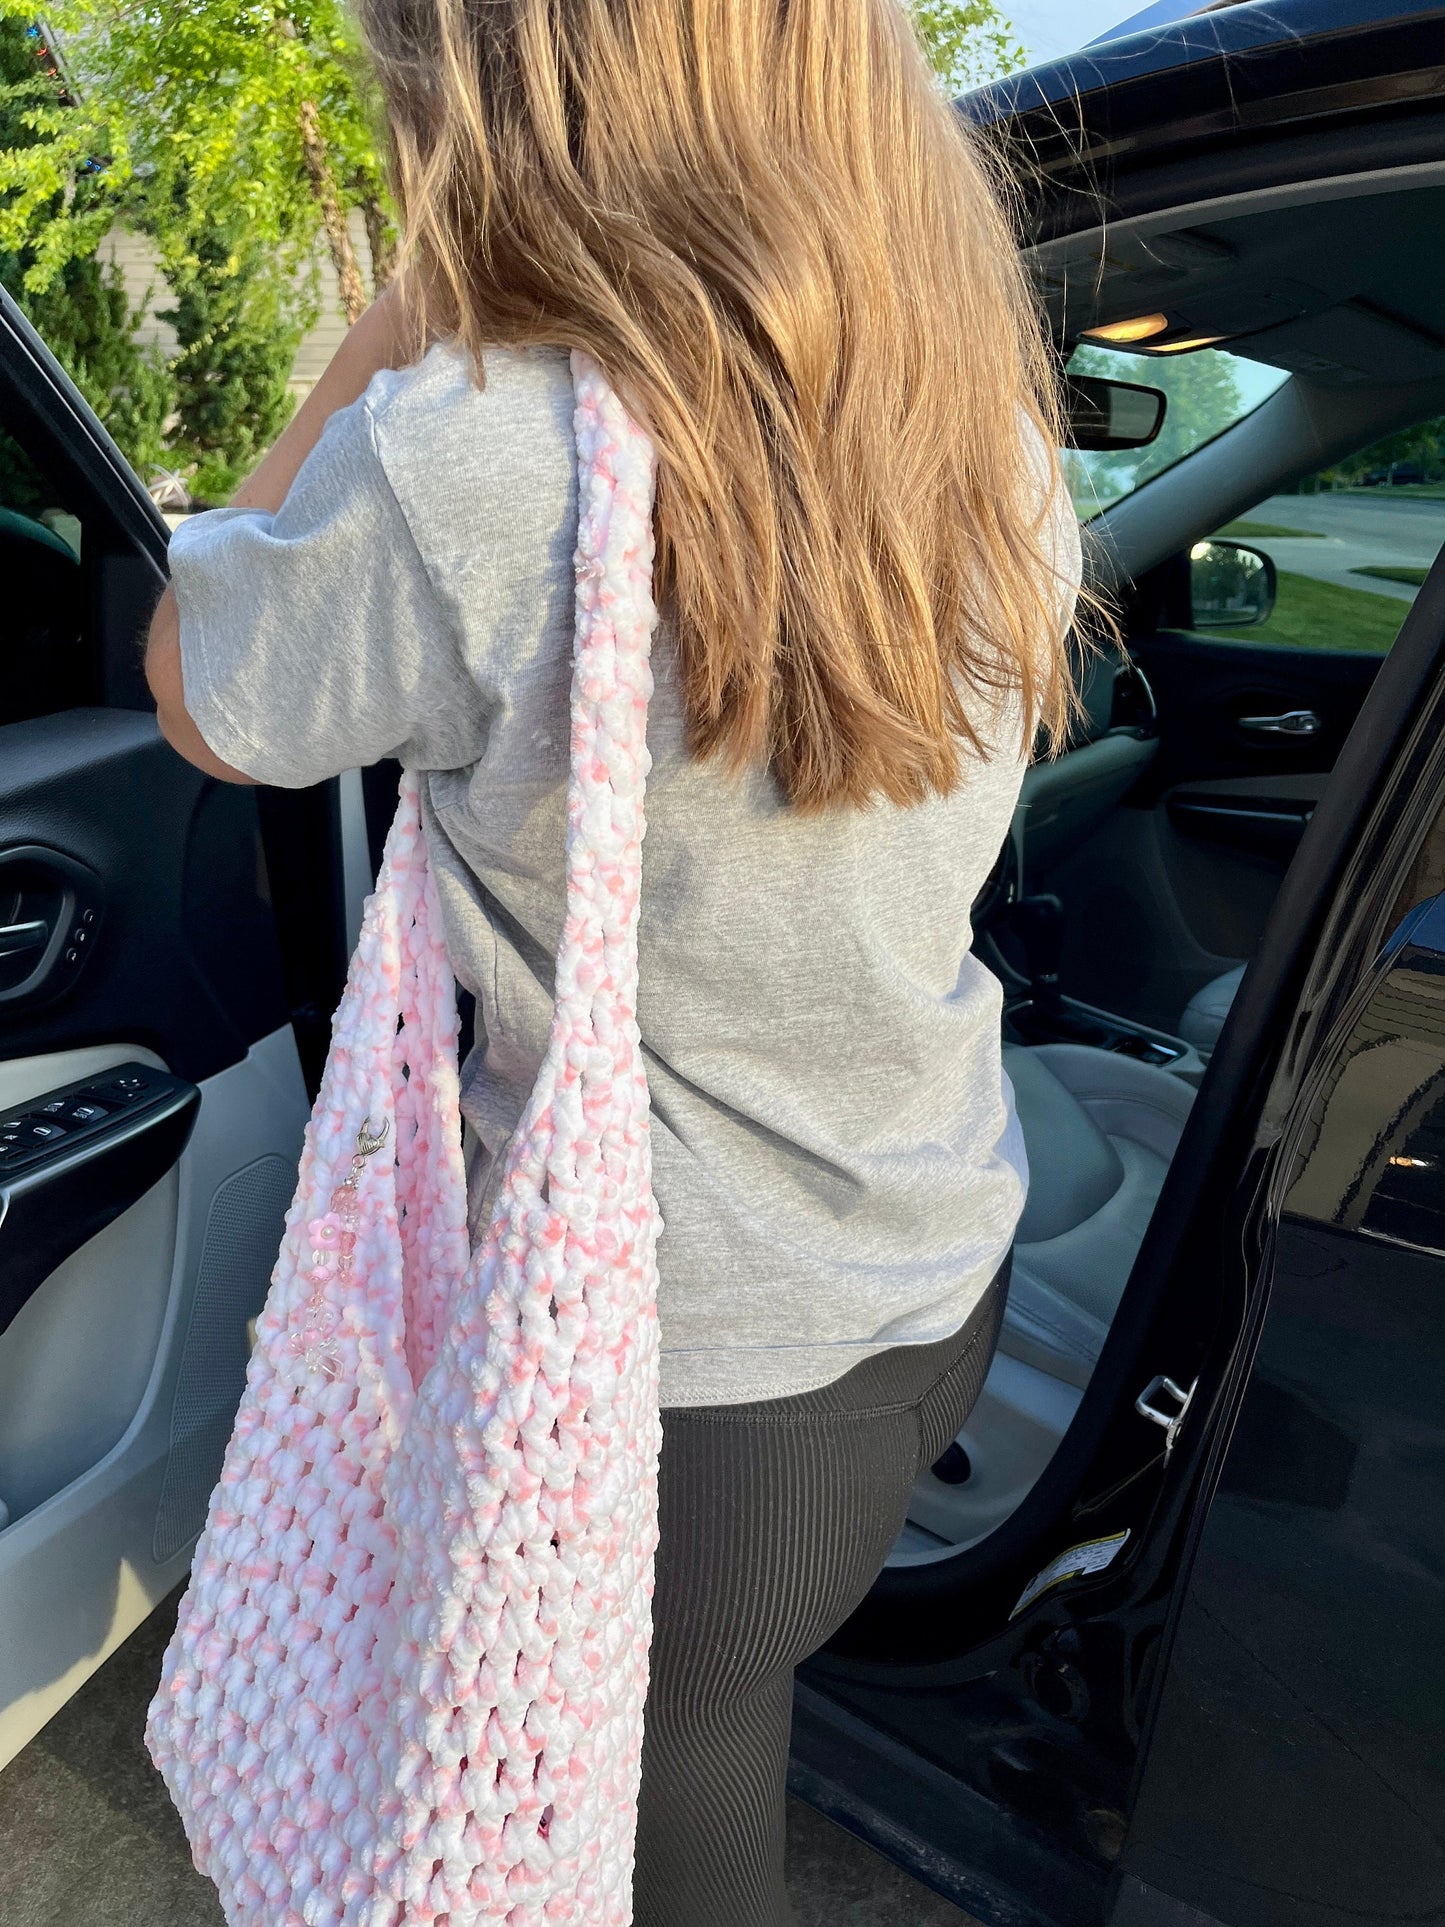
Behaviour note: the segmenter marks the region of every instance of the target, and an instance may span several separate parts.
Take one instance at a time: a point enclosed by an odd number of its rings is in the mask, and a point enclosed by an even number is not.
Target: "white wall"
[[[142,308],[147,315],[138,332],[142,342],[159,344],[167,354],[175,352],[176,339],[173,327],[154,318],[153,309],[169,306],[170,292],[161,275],[151,246],[145,238],[116,227],[104,238],[98,251],[102,262],[120,266],[126,292],[133,308]]]

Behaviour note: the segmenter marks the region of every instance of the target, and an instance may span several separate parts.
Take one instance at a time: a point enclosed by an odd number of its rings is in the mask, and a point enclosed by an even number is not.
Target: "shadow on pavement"
[[[0,1776],[0,1922],[12,1927],[223,1927],[213,1887],[193,1869],[178,1818],[142,1744],[143,1720],[175,1613],[175,1595],[130,1638]],[[965,1927],[969,1918],[813,1811],[795,1802],[790,1805],[789,1883],[799,1927]]]

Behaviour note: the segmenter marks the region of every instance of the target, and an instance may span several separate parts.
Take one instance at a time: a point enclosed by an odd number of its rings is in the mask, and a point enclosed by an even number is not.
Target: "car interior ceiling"
[[[1069,753],[1031,769],[1014,835],[975,914],[976,948],[1005,983],[1005,1057],[1030,1158],[1031,1179],[1000,1350],[964,1433],[915,1487],[909,1520],[889,1562],[899,1568],[953,1558],[984,1539],[1016,1510],[1045,1469],[1079,1408],[1184,1128],[1210,1050],[1225,1020],[1244,965],[1204,981],[1173,1024],[1161,1026],[1118,1007],[1034,1011],[1066,951],[1066,933],[1046,894],[1074,858],[1120,810],[1158,748],[1147,724],[1151,698],[1130,664],[1135,584],[1225,523],[1399,429],[1445,415],[1445,259],[1435,242],[1445,223],[1445,170],[1413,170],[1409,184],[1369,190],[1358,179],[1260,195],[1223,208],[1159,213],[1044,244],[1029,259],[1056,337],[1067,355],[1086,329],[1162,311],[1175,328],[1283,372],[1289,379],[1249,416],[1103,514],[1093,534],[1091,568],[1124,609],[1124,647],[1085,660],[1082,722]],[[1306,816],[1329,772],[1295,779]],[[1142,353],[1128,378],[1147,384],[1157,363]]]
[[[1037,265],[1045,305],[1061,338],[1159,308],[1186,327],[1191,338],[1222,340],[1233,352],[1332,385],[1385,387],[1445,379],[1445,267],[1436,244],[1445,205],[1444,184],[1287,205],[1161,229],[1151,221],[1110,229],[1104,239],[1081,237],[1041,250]]]

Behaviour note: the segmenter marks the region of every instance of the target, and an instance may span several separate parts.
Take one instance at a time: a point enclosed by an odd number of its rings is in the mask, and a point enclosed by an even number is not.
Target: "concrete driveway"
[[[1428,569],[1445,543],[1445,502],[1401,496],[1384,489],[1370,493],[1274,497],[1241,520],[1307,531],[1306,539],[1259,537],[1254,544],[1270,554],[1280,569],[1332,584],[1412,603],[1418,591],[1412,586],[1352,573],[1362,567],[1397,566]]]
[[[143,1717],[174,1616],[174,1607],[154,1614],[0,1777],[0,1920],[4,1927],[224,1927],[214,1888],[192,1868],[177,1816],[142,1746]],[[969,1916],[916,1884],[857,1840],[796,1802],[790,1814],[789,1883],[799,1927],[970,1927]]]

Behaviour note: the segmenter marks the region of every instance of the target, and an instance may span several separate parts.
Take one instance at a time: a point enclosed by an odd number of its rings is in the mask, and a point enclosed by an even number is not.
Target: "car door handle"
[[[1239,727],[1247,733],[1292,738],[1309,738],[1321,734],[1324,725],[1321,716],[1313,710],[1301,709],[1273,716],[1243,717],[1239,719]]]
[[[73,985],[95,951],[105,907],[101,879],[84,864],[59,849],[27,844],[0,848],[0,916],[9,920],[0,924],[0,1006],[39,1003]]]
[[[0,958],[22,954],[29,951],[43,948],[48,942],[51,934],[50,925],[43,920],[37,919],[0,926]]]

